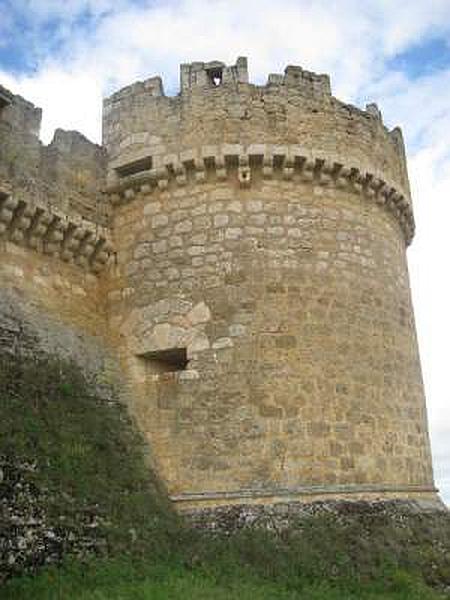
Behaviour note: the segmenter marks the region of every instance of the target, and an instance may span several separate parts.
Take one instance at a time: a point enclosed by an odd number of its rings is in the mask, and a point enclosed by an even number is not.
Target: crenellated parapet
[[[102,148],[86,139],[81,133],[56,129],[52,142],[47,146],[41,143],[39,136],[42,111],[31,103],[0,86],[0,241],[6,240],[45,254],[58,256],[65,261],[98,272],[107,264],[111,251],[107,226],[109,206],[103,193],[106,156]]]
[[[248,82],[247,63],[245,58],[239,58],[236,65],[228,66],[218,61],[206,63],[198,62],[181,66],[181,84],[179,96],[165,97],[161,79],[156,77],[125,88],[104,101],[103,141],[109,156],[107,179],[108,187],[122,186],[122,176],[152,169],[165,169],[168,156],[192,152],[202,160],[203,147],[213,145],[219,147],[238,144],[244,148],[256,145],[269,147],[287,146],[301,148],[300,156],[333,164],[340,164],[386,182],[410,203],[408,178],[402,137],[399,128],[390,131],[384,126],[379,109],[375,104],[369,104],[364,111],[342,102],[332,96],[328,76],[310,72],[296,66],[288,66],[283,74],[270,74],[266,85],[260,86]],[[271,161],[270,153],[263,160]]]
[[[18,95],[13,94],[4,88],[0,88],[0,179],[9,182],[14,197],[24,202],[37,202],[75,216],[77,215],[100,225],[106,225],[108,217],[108,206],[102,194],[106,163],[106,152],[99,146],[91,142],[78,132],[57,129],[50,144],[44,145],[39,138],[42,110]]]
[[[197,62],[180,65],[180,86],[181,94],[188,93],[194,88],[203,88],[211,85],[216,86],[223,84],[244,84],[249,82],[248,73],[247,60],[244,56],[237,59],[236,65],[228,66],[224,63],[219,61],[203,62]]]
[[[139,191],[144,194],[152,194],[170,187],[209,183],[227,180],[239,188],[247,189],[253,186],[257,188],[263,180],[272,179],[290,181],[297,184],[324,187],[333,187],[362,197],[366,201],[375,203],[390,212],[397,220],[402,229],[407,245],[411,242],[414,232],[414,220],[408,191],[396,188],[394,182],[383,179],[382,174],[361,171],[358,167],[330,160],[324,155],[316,155],[304,148],[294,145],[277,146],[265,144],[254,144],[244,147],[239,144],[227,144],[219,146],[204,146],[199,148],[165,156],[161,161],[161,166],[153,169],[150,159],[143,169],[135,172],[122,172],[118,182],[109,188],[112,204],[130,203]]]

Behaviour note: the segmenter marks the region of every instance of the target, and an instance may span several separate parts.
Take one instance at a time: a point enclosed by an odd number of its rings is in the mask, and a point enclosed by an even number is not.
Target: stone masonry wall
[[[401,130],[386,130],[377,107],[369,104],[366,113],[332,98],[328,77],[288,66],[284,75],[270,75],[266,86],[249,85],[245,58],[230,68],[218,62],[181,65],[181,92],[176,98],[165,98],[159,77],[127,87],[104,102],[104,142],[108,152],[108,184],[114,206],[112,225],[116,262],[108,282],[109,329],[117,334],[116,345],[133,392],[131,408],[150,442],[159,471],[179,507],[321,498],[330,495],[345,497],[435,497],[424,400],[405,253],[414,231]]]
[[[131,407],[149,440],[173,498],[186,506],[203,502],[217,504],[251,498],[279,499],[334,493],[434,495],[424,400],[405,257],[405,242],[397,220],[384,209],[357,194],[328,187],[252,177],[252,186],[245,190],[231,174],[227,182],[212,181],[137,194],[132,202],[116,208],[114,228],[118,263],[109,290],[110,329],[118,332],[123,365],[135,387],[135,402]],[[188,367],[178,372],[158,373],[157,364],[146,358],[161,350],[187,347]]]
[[[435,499],[424,398],[406,262],[406,248],[415,233],[401,130],[387,131],[375,104],[362,111],[333,98],[328,77],[290,66],[283,75],[270,75],[266,86],[249,84],[245,58],[230,67],[218,62],[182,65],[180,95],[165,98],[160,77],[137,83],[111,96],[104,104],[104,149],[94,145],[75,132],[56,131],[52,144],[43,148],[37,136],[41,113],[34,106],[0,88],[0,126],[4,134],[0,148],[0,344],[13,350],[29,333],[43,350],[74,358],[102,386],[116,382],[122,372],[121,394],[148,439],[152,460],[178,507],[186,510],[240,503],[272,503],[332,497],[366,499],[388,498]]]
[[[104,150],[77,132],[57,130],[51,143],[46,147],[39,141],[39,134],[42,111],[26,100],[0,87],[0,101],[0,139],[0,188],[7,185],[10,192],[19,200],[36,202],[62,210],[67,214],[74,214],[99,224],[105,225],[107,221],[107,202],[101,191],[104,186],[104,177],[106,162]]]
[[[0,105],[0,180],[7,181],[15,180],[19,182],[27,178],[31,181],[37,179],[40,157],[40,143],[38,138],[42,114],[41,110],[19,96],[15,96],[4,88],[0,87],[3,101]]]
[[[75,361],[84,371],[99,390],[118,384],[118,371],[113,352],[108,346],[108,333],[106,328],[105,309],[101,287],[96,276],[74,265],[65,264],[60,259],[41,255],[12,243],[0,240],[1,263],[0,268],[0,347],[8,352],[34,354],[39,351]]]

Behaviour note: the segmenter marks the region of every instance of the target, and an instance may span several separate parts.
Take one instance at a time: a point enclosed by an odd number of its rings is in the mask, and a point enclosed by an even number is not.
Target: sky
[[[0,0],[0,83],[44,109],[41,138],[48,143],[56,127],[79,130],[96,143],[101,141],[101,98],[134,81],[162,74],[167,95],[178,93],[178,69],[181,62],[220,60],[232,65],[240,54],[249,58],[250,81],[263,84],[269,72],[282,72],[287,64],[297,64],[309,70],[330,74],[334,96],[363,108],[367,102],[378,102],[387,127],[401,126],[405,137],[417,228],[416,238],[408,251],[409,266],[428,409],[436,482],[446,503],[450,503],[450,274],[445,262],[450,253],[446,244],[450,218],[450,0],[277,0],[85,0]]]

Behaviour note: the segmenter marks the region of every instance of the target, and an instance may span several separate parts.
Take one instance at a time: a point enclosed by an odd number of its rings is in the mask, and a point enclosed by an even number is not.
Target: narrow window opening
[[[148,364],[155,373],[176,372],[186,370],[188,363],[187,352],[187,348],[172,348],[163,350],[150,352],[140,355]]]
[[[221,85],[223,80],[223,69],[212,69],[208,71],[208,75],[211,83],[216,87]]]
[[[115,169],[119,177],[125,177],[149,170],[152,168],[152,157],[146,157],[141,159],[134,161],[119,167]]]
[[[273,167],[275,171],[281,171],[284,163],[285,161],[285,156],[283,155],[275,155],[273,159]]]

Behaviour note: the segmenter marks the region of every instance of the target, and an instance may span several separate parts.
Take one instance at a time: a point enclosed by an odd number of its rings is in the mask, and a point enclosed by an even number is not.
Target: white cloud
[[[409,147],[411,181],[414,195],[418,233],[409,254],[412,281],[437,473],[450,501],[450,385],[447,378],[450,331],[450,286],[445,275],[448,250],[444,244],[450,215],[450,153],[446,145],[450,135],[450,69],[416,80],[409,80],[407,73],[389,70],[389,61],[394,55],[440,35],[450,37],[450,3],[446,0],[416,0],[406,3],[389,0],[315,0],[281,0],[277,3],[267,0],[183,0],[151,3],[104,0],[18,0],[13,4],[16,11],[26,11],[34,25],[35,40],[42,42],[40,27],[51,19],[60,19],[60,46],[57,56],[43,56],[35,73],[15,77],[0,72],[0,80],[44,108],[43,137],[48,141],[55,126],[78,129],[96,141],[100,140],[100,96],[135,80],[158,74],[164,75],[166,91],[178,92],[178,65],[183,61],[219,59],[231,64],[239,54],[249,56],[252,81],[263,82],[269,72],[280,72],[286,64],[299,64],[308,69],[331,74],[335,95],[345,100],[365,99],[378,101],[388,123],[403,125]],[[78,22],[80,15],[92,14],[94,25],[88,36]]]
[[[448,32],[449,24],[450,6],[447,0],[414,0],[410,2],[396,2],[392,0],[374,0],[370,2],[374,10],[378,26],[383,27],[384,31],[382,38],[383,42],[383,52],[388,56],[402,51],[406,47],[419,44],[426,36],[442,34]]]
[[[61,18],[62,39],[57,58],[52,56],[42,60],[36,72],[16,83],[23,90],[32,79],[34,91],[46,87],[50,70],[53,80],[58,72],[62,81],[79,79],[79,86],[99,87],[106,93],[131,81],[158,73],[164,74],[166,87],[172,93],[177,92],[179,63],[216,57],[230,63],[239,55],[249,55],[251,74],[255,81],[262,82],[270,71],[279,71],[287,64],[301,63],[305,68],[332,73],[335,94],[346,101],[359,97],[364,89],[384,75],[383,60],[395,50],[405,49],[412,39],[418,39],[439,23],[450,23],[450,4],[436,0],[434,11],[429,11],[429,2],[416,1],[404,19],[405,8],[397,3],[371,1],[361,4],[355,0],[342,0],[338,3],[321,0],[311,3],[304,0],[286,0],[278,4],[265,0],[249,0],[244,4],[235,0],[184,0],[152,4],[147,7],[123,1],[70,0],[63,3],[53,0],[19,0],[18,7],[23,6],[34,19],[35,28],[53,18]],[[93,11],[98,21],[88,37],[84,28],[76,26],[76,19],[87,11]],[[67,116],[60,125],[66,127],[66,120],[75,121],[69,107],[77,102],[76,97],[67,105],[67,96],[60,85]],[[50,130],[48,103],[44,102],[43,137],[48,139]],[[401,22],[404,26],[398,30],[396,22]]]
[[[450,386],[448,376],[448,368],[450,352],[450,315],[448,311],[450,304],[450,280],[447,276],[447,262],[449,254],[447,243],[450,218],[450,156],[431,145],[417,152],[410,162],[410,170],[415,201],[416,220],[418,224],[418,232],[409,254],[409,260],[419,342],[427,397],[436,475],[446,499],[450,504]],[[450,131],[450,118],[447,122],[447,131]]]
[[[44,125],[42,133],[45,141],[49,141],[57,127],[79,130],[92,140],[99,140],[99,124],[101,119],[102,91],[98,82],[88,73],[79,72],[72,73],[55,66],[44,70],[39,76],[30,78],[21,78],[13,77],[0,71],[0,80],[7,87],[19,93],[26,98],[31,100],[38,106],[45,107],[45,113]]]
[[[88,13],[94,17],[99,17],[110,12],[126,8],[127,3],[119,0],[64,0],[63,2],[60,0],[16,0],[10,5],[13,10],[23,18],[27,19],[36,27],[51,20],[59,19],[66,23],[75,20],[81,15]]]

